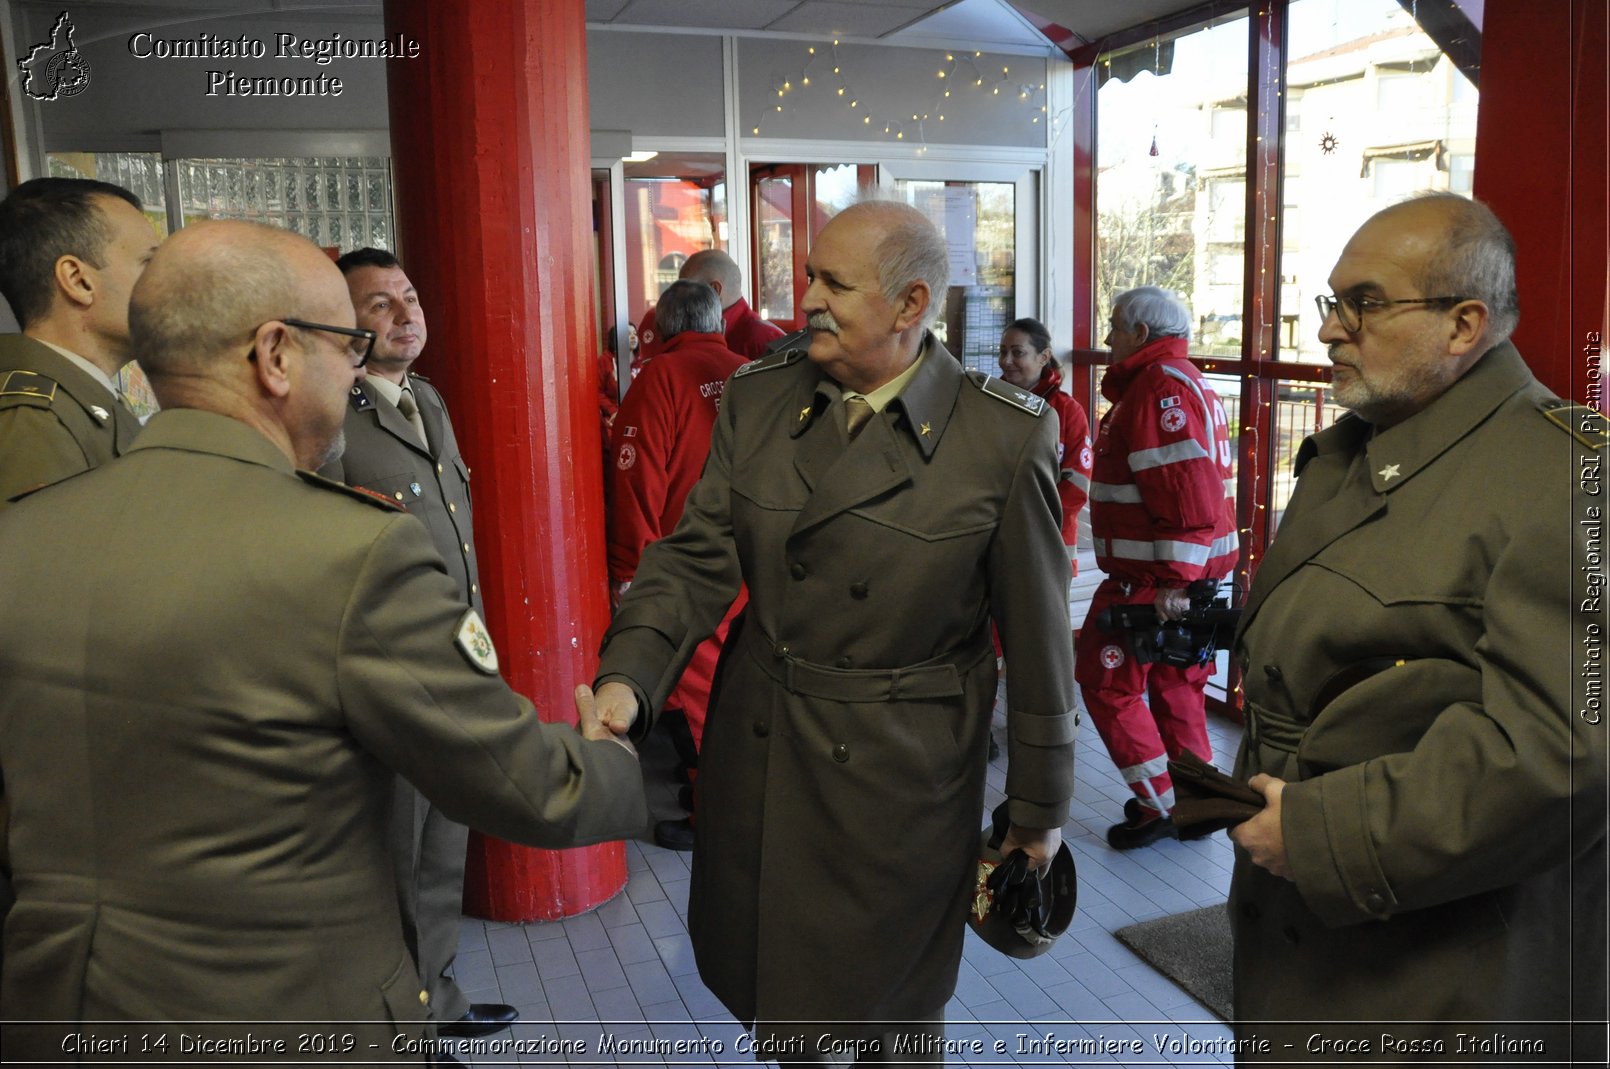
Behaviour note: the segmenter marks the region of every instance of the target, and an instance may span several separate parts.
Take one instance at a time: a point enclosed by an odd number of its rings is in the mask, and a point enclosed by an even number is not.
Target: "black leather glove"
[[[1049,904],[1038,875],[1032,868],[1028,855],[1023,850],[1016,850],[999,864],[987,879],[987,886],[994,895],[994,908],[1016,928],[1031,928],[1038,935],[1050,937],[1046,926],[1049,916]]]

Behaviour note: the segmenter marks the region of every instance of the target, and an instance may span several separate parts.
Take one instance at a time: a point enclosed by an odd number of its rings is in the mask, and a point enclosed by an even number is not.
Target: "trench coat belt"
[[[1277,714],[1271,710],[1245,700],[1243,710],[1248,741],[1255,745],[1265,746],[1287,753],[1296,753],[1308,726]]]
[[[789,653],[786,647],[775,642],[758,627],[745,628],[744,645],[752,659],[770,677],[791,693],[837,702],[880,702],[960,697],[965,693],[961,678],[994,651],[987,628],[979,639],[927,661],[892,669],[843,669],[807,662]]]

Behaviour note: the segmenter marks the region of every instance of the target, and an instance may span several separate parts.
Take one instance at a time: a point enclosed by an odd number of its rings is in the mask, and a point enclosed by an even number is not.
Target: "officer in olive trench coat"
[[[1430,1054],[1514,1063],[1604,1060],[1606,859],[1606,728],[1584,690],[1580,669],[1604,642],[1602,477],[1604,417],[1553,398],[1506,340],[1505,308],[1514,309],[1512,259],[1507,298],[1463,277],[1425,291],[1426,256],[1449,260],[1444,234],[1505,244],[1501,226],[1484,207],[1448,194],[1397,205],[1364,224],[1330,278],[1338,298],[1358,303],[1328,313],[1320,338],[1332,345],[1338,401],[1355,411],[1304,443],[1296,457],[1297,489],[1248,597],[1235,650],[1245,673],[1246,734],[1237,770],[1270,798],[1269,810],[1231,832],[1240,847],[1231,896],[1237,1037],[1272,1040],[1264,1056],[1278,1061],[1398,1058]],[[1435,366],[1463,370],[1439,392],[1423,377],[1418,397],[1395,405],[1391,386],[1433,373],[1410,363],[1430,352]],[[1572,1033],[1565,1020],[1601,1023]]]
[[[874,203],[848,208],[827,225],[811,254],[805,309],[813,329],[810,350],[774,353],[737,370],[725,389],[707,466],[674,533],[649,548],[604,644],[599,677],[602,721],[624,682],[648,711],[663,701],[698,642],[712,631],[743,581],[751,599],[723,653],[700,764],[701,797],[688,920],[702,979],[740,1021],[761,1023],[762,1055],[795,1062],[820,1057],[817,1030],[794,1036],[773,1021],[836,1021],[838,1036],[876,1035],[898,1021],[938,1021],[955,984],[974,877],[996,669],[989,623],[999,626],[1009,679],[1007,792],[1014,834],[1038,857],[1054,853],[1073,789],[1074,695],[1056,464],[1057,427],[1040,398],[963,368],[923,326],[939,281],[908,281],[893,302],[878,292],[878,240],[897,225],[933,233],[914,208]],[[853,382],[879,410],[853,439],[847,433],[846,391]],[[860,375],[880,354],[888,361],[881,373]],[[892,377],[898,397],[877,396]]]

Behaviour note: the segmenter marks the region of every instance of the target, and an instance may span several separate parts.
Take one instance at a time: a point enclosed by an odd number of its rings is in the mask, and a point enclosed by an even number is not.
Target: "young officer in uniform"
[[[478,613],[483,607],[476,568],[468,470],[459,452],[445,404],[435,388],[409,370],[427,343],[427,327],[419,297],[394,254],[366,247],[346,254],[336,262],[347,282],[358,325],[374,331],[377,339],[363,380],[351,389],[345,426],[346,452],[320,473],[391,498],[424,524],[454,581],[460,600]],[[394,849],[405,925],[444,1035],[479,1036],[504,1028],[519,1016],[511,1005],[470,1003],[451,975],[458,947],[468,830],[445,815],[409,783],[399,779]]]
[[[118,395],[116,374],[131,358],[128,325],[129,294],[159,242],[135,195],[116,185],[92,180],[45,178],[22,183],[0,203],[0,288],[22,328],[21,335],[0,335],[0,511],[14,496],[105,463],[128,447],[140,425]]]
[[[621,731],[652,716],[744,582],[751,600],[726,645],[701,757],[689,924],[701,978],[741,1022],[756,1022],[765,1056],[786,1062],[828,1060],[832,1042],[876,1043],[883,1058],[942,1062],[943,1006],[954,991],[976,871],[989,725],[996,685],[991,619],[1007,647],[1010,832],[1002,854],[1020,846],[1040,866],[1055,854],[1071,796],[1075,720],[1054,424],[1039,397],[963,368],[926,329],[948,282],[946,246],[924,215],[907,205],[874,201],[845,209],[823,229],[808,259],[810,350],[779,353],[743,366],[726,385],[706,467],[673,534],[649,546],[605,641],[599,677],[600,719]]]

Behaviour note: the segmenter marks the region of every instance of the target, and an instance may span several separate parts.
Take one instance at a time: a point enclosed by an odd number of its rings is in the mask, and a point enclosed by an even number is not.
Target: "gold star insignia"
[[[1384,467],[1377,473],[1384,481],[1388,481],[1393,478],[1399,476],[1399,471],[1400,465],[1396,464],[1389,464]]]
[[[931,425],[925,421],[921,426],[920,430],[920,434],[925,437],[931,435]]]
[[[812,410],[812,406],[807,406],[802,408],[799,415],[799,421],[802,422],[808,417]]]

